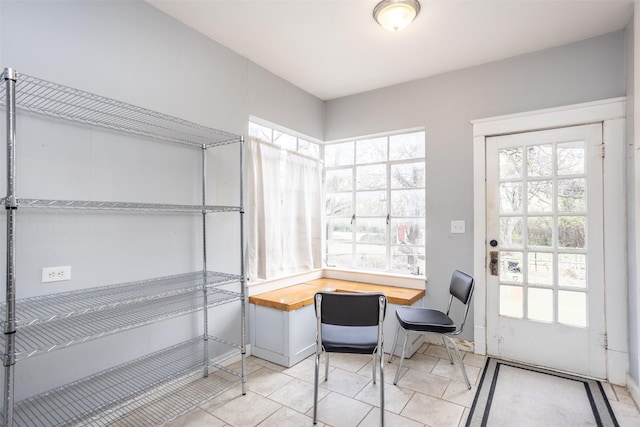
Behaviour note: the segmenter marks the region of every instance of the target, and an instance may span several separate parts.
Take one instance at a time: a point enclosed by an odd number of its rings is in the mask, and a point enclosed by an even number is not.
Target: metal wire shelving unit
[[[118,101],[19,73],[7,67],[1,75],[0,96],[4,101],[7,123],[7,194],[0,201],[5,206],[7,215],[7,258],[6,299],[0,306],[5,339],[3,348],[4,382],[3,409],[0,420],[3,426],[112,425],[160,425],[240,383],[245,395],[246,307],[244,253],[240,251],[240,275],[207,270],[207,216],[220,212],[237,212],[240,216],[240,242],[244,241],[242,188],[244,145],[242,137]],[[66,209],[195,214],[202,216],[202,270],[174,275],[21,299],[16,299],[15,221],[18,211],[24,209]],[[77,124],[198,148],[202,154],[202,202],[192,205],[82,200],[55,200],[18,198],[15,193],[16,118],[19,111],[59,119]],[[18,402],[14,401],[15,364],[21,360],[163,320],[195,312],[202,312],[204,332],[199,337]],[[236,206],[207,205],[207,153],[209,148],[239,143],[240,203]],[[236,344],[208,334],[208,309],[233,301],[240,301],[240,335]]]
[[[64,200],[30,199],[16,198],[14,203],[20,208],[73,209],[100,210],[129,211],[171,212],[190,213],[200,213],[204,211],[208,213],[221,212],[238,212],[242,209],[237,206],[197,205],[161,204],[128,202],[100,201]],[[6,204],[7,200],[4,198],[0,199],[2,204]]]
[[[75,382],[18,402],[15,409],[14,425],[21,426],[69,425],[98,426],[117,424],[122,425],[156,425],[166,420],[167,416],[174,418],[187,411],[195,405],[201,404],[238,383],[240,374],[225,367],[224,362],[237,353],[241,345],[210,337],[207,341],[197,338],[87,377]],[[162,412],[158,413],[149,406],[164,399],[171,399],[173,403],[170,408],[165,404]],[[209,377],[203,378],[202,372],[206,366],[210,371]],[[207,363],[202,363],[205,352],[209,355]],[[143,408],[142,412],[131,411],[132,406],[137,409]],[[194,382],[197,395],[191,389]],[[190,399],[184,399],[190,394]]]

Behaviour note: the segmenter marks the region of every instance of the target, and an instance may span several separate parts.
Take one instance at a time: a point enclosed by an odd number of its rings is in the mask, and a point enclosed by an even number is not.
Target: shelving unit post
[[[16,99],[15,95],[16,71],[7,67],[4,71],[4,78],[6,102],[7,164],[7,189],[5,201],[6,215],[6,301],[5,322],[4,329],[5,347],[3,363],[5,369],[4,384],[4,397],[3,418],[5,426],[12,426],[13,418],[13,407],[15,372],[15,337],[16,327],[15,302],[16,298],[15,255],[15,219],[17,208],[15,193],[15,153],[16,123]]]

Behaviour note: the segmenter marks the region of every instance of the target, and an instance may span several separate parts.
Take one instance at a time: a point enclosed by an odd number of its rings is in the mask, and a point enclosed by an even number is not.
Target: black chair
[[[451,364],[454,364],[448,343],[453,344],[468,389],[472,389],[457,345],[451,337],[461,333],[467,318],[475,283],[474,278],[466,273],[456,270],[452,276],[449,289],[450,297],[447,312],[430,309],[414,307],[398,307],[395,312],[399,324],[389,358],[391,364],[401,328],[405,334],[399,365],[393,383],[397,384],[402,367],[409,335],[413,333],[428,334],[436,334],[441,336]],[[459,326],[449,317],[454,297],[464,305],[464,314]]]
[[[373,383],[376,384],[376,364],[380,366],[380,398],[381,426],[384,426],[384,379],[383,322],[386,311],[386,296],[379,293],[353,293],[331,292],[317,292],[314,298],[317,321],[317,341],[315,361],[313,423],[317,423],[317,412],[320,360],[321,353],[325,353],[325,381],[328,381],[329,359],[329,353],[342,353],[371,354],[373,358]]]

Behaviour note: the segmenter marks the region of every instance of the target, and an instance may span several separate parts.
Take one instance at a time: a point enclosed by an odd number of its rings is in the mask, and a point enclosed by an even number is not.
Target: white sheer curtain
[[[321,267],[321,171],[319,161],[284,150],[274,145],[250,138],[248,145],[248,196],[247,200],[248,234],[248,273],[251,280],[272,278]]]

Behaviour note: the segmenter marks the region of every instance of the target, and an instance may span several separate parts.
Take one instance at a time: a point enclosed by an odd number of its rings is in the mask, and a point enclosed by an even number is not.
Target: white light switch
[[[454,233],[461,234],[465,233],[465,220],[452,220],[451,223],[451,233],[454,234]]]

